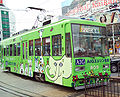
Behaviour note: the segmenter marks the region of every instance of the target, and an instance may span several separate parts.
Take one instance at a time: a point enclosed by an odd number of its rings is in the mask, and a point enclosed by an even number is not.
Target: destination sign
[[[100,31],[99,27],[90,26],[86,25],[82,25],[80,29],[80,32],[93,33],[100,33]]]

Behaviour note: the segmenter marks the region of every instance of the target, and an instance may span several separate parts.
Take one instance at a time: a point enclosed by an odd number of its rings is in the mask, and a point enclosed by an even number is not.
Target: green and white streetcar
[[[84,88],[84,77],[85,75],[90,76],[108,76],[111,74],[110,69],[110,58],[108,52],[108,47],[106,29],[106,25],[101,23],[90,21],[78,19],[64,19],[54,23],[50,24],[21,34],[9,38],[4,40],[1,42],[2,46],[2,64],[3,70],[8,70],[8,71],[31,77],[35,77],[37,80],[46,81],[57,84],[69,87],[73,87],[76,89],[80,89]]]

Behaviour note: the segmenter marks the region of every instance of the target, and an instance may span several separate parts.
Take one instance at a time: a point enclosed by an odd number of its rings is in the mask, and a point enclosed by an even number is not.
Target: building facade
[[[0,41],[9,37],[13,34],[11,33],[14,33],[16,29],[15,28],[15,17],[11,10],[5,6],[3,0],[0,0]]]

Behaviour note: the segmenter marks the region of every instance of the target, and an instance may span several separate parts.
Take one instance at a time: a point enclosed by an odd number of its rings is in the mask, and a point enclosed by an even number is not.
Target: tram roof
[[[7,41],[13,39],[20,37],[21,37],[30,33],[32,33],[36,31],[40,31],[38,30],[43,29],[53,26],[63,23],[74,23],[78,24],[76,23],[83,24],[92,25],[101,26],[105,27],[107,25],[105,24],[93,21],[86,20],[78,19],[63,19],[59,21],[54,23],[43,26],[35,29],[29,30],[31,31],[27,31],[24,33],[19,34],[15,36],[10,37],[1,41],[2,43]]]

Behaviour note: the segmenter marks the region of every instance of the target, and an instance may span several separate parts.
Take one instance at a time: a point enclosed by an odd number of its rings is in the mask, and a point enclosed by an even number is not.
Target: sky
[[[31,29],[35,22],[37,15],[41,14],[40,11],[32,10],[31,10],[26,7],[33,7],[42,8],[46,10],[48,15],[49,14],[56,16],[63,14],[61,12],[61,2],[66,1],[64,0],[5,0],[5,3],[6,7],[7,7],[12,10],[15,16],[16,22],[16,32],[17,32],[24,29]]]

